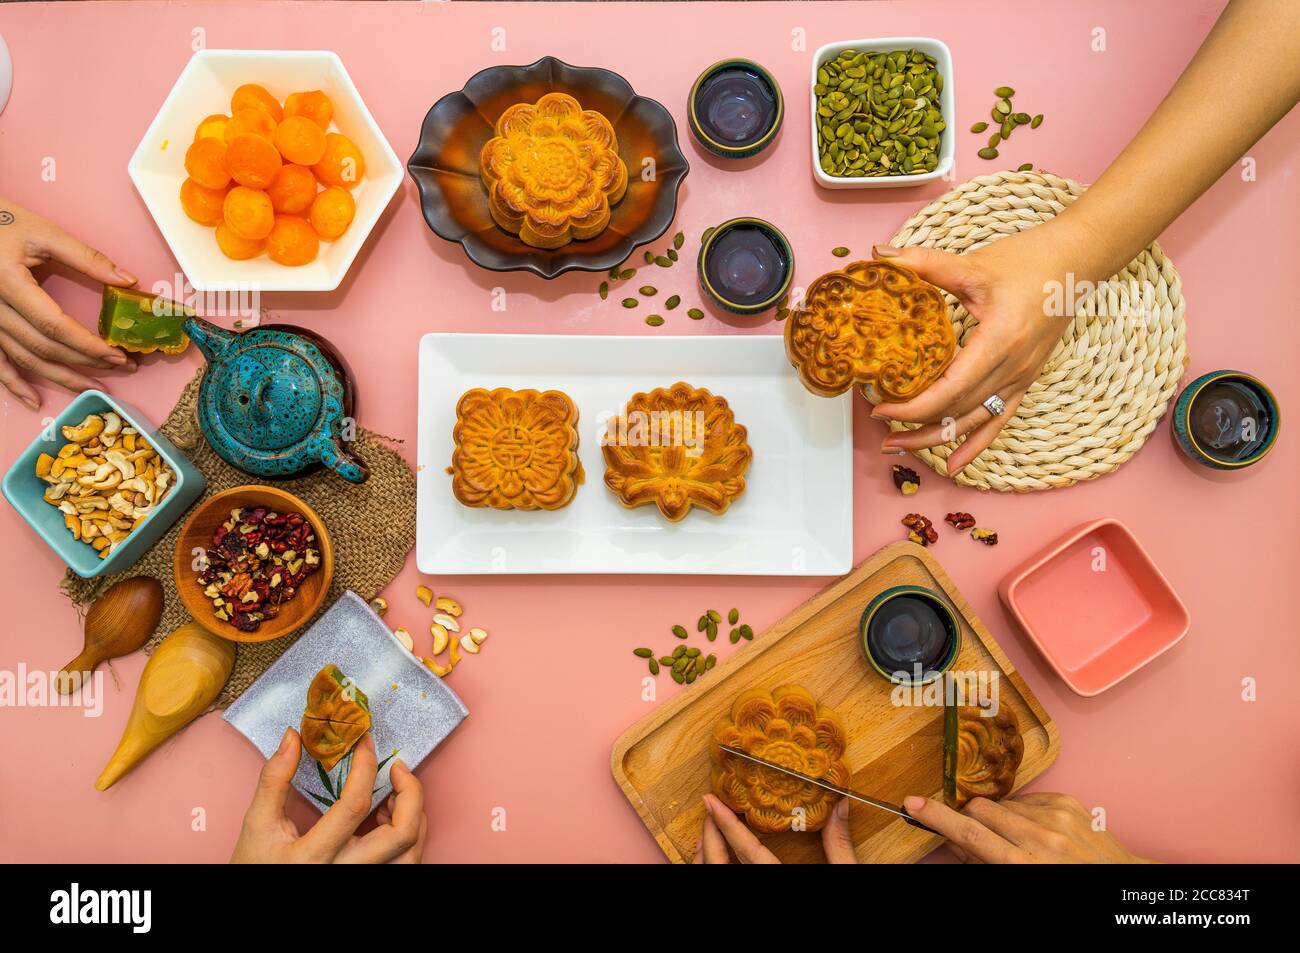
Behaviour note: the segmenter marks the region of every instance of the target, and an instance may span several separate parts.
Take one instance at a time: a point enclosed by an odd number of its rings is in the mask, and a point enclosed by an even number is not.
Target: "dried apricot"
[[[312,227],[320,238],[333,241],[343,234],[353,220],[356,208],[354,199],[347,190],[337,187],[331,187],[318,194],[312,204],[309,219]]]
[[[324,155],[326,146],[325,133],[316,123],[307,117],[291,116],[284,119],[276,128],[273,139],[273,143],[285,160],[305,166],[310,166],[321,160]]]
[[[182,183],[180,190],[180,201],[185,214],[199,224],[210,226],[221,222],[223,217],[223,204],[226,194],[225,189],[210,189],[198,183],[190,177]]]
[[[313,121],[324,130],[327,129],[333,116],[333,104],[326,94],[319,90],[292,93],[286,99],[284,105],[284,116],[305,116]]]
[[[280,154],[268,140],[258,135],[244,134],[231,139],[225,151],[225,169],[235,181],[241,185],[256,189],[265,189],[273,182],[282,165]]]
[[[206,138],[224,139],[224,128],[229,121],[230,117],[223,114],[213,114],[202,120],[196,128],[194,140]]]
[[[242,186],[236,186],[227,193],[223,205],[223,216],[225,224],[240,237],[251,240],[259,240],[267,237],[275,223],[275,213],[269,197],[262,191]]]
[[[229,183],[231,177],[223,163],[227,148],[225,142],[216,138],[206,137],[194,141],[187,150],[184,162],[185,169],[193,180],[206,188],[223,190]]]
[[[317,182],[310,169],[303,166],[286,163],[281,168],[266,191],[276,212],[287,214],[295,214],[303,212],[310,208],[317,194]]]
[[[229,226],[223,222],[217,225],[215,232],[216,241],[223,254],[234,260],[246,260],[256,257],[261,254],[265,246],[265,240],[252,240],[243,238],[233,231]]]
[[[326,149],[321,159],[313,165],[313,170],[318,180],[327,186],[336,186],[348,189],[354,188],[364,175],[364,159],[360,151],[345,135],[329,132],[326,136]]]
[[[232,114],[239,110],[249,108],[261,108],[278,123],[283,118],[283,110],[278,100],[266,89],[262,86],[257,84],[247,84],[239,86],[232,96],[231,103]]]
[[[270,141],[273,137],[277,122],[264,110],[256,108],[245,108],[235,112],[225,126],[223,130],[223,137],[228,144],[238,135],[249,134],[259,135]]]
[[[311,226],[302,218],[290,215],[275,215],[274,225],[266,239],[266,250],[272,260],[284,265],[297,266],[307,264],[316,258],[319,247],[319,241]]]

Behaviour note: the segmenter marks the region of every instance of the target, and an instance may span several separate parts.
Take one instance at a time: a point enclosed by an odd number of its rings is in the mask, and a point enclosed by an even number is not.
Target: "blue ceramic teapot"
[[[209,361],[198,396],[198,415],[202,432],[214,451],[234,468],[263,478],[289,478],[325,465],[350,482],[360,483],[368,477],[368,468],[347,447],[342,436],[344,425],[352,420],[354,397],[350,376],[339,354],[325,339],[309,331],[286,325],[268,325],[236,334],[197,317],[189,317],[183,328]]]

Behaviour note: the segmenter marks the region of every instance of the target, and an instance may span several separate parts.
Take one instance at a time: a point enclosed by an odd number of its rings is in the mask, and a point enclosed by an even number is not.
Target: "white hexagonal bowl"
[[[337,288],[374,226],[403,181],[404,170],[337,55],[329,51],[207,50],[195,53],[181,73],[128,164],[128,172],[189,283],[198,291],[329,291]],[[352,192],[356,202],[356,218],[343,236],[332,242],[322,242],[318,259],[304,266],[281,266],[265,256],[240,262],[226,258],[217,247],[213,229],[190,220],[181,208],[178,191],[185,178],[184,157],[198,123],[209,114],[229,114],[232,92],[244,83],[260,83],[281,101],[291,92],[320,89],[334,102],[334,117],[330,130],[344,133],[357,145],[365,159],[365,176]]]

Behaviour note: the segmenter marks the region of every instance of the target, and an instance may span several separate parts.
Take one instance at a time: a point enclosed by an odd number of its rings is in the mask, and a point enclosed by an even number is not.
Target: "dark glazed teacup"
[[[925,685],[953,667],[961,647],[961,630],[954,612],[944,600],[931,590],[916,585],[900,585],[882,591],[869,602],[860,620],[859,633],[860,646],[867,661],[878,673],[894,684]]]

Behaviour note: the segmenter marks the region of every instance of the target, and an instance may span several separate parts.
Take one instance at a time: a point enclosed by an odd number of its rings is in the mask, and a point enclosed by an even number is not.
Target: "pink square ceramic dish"
[[[1180,641],[1189,629],[1190,617],[1182,601],[1131,532],[1116,519],[1101,519],[1078,527],[1025,562],[1003,580],[998,592],[1005,606],[1068,686],[1080,695],[1091,696],[1108,689]]]

